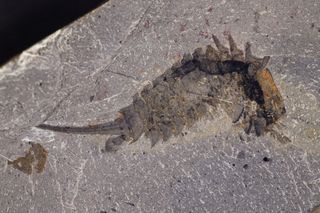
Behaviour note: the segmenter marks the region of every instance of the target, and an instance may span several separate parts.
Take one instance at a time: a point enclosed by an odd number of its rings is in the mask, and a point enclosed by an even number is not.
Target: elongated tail
[[[121,125],[121,122],[120,124],[115,122],[108,122],[108,123],[93,125],[82,127],[61,126],[56,126],[44,124],[41,124],[37,126],[36,127],[41,129],[54,131],[57,132],[69,133],[82,134],[100,134],[119,135],[123,135],[124,133],[124,129]]]

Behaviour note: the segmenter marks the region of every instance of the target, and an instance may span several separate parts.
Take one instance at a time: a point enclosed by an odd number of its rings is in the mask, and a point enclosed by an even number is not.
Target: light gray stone
[[[314,0],[278,0],[235,1],[181,0],[174,1],[162,0],[153,1],[143,0],[132,1],[112,0],[99,8],[40,42],[0,68],[0,150],[1,158],[0,200],[1,212],[206,212],[307,212],[320,203],[320,51],[320,3]],[[138,91],[147,83],[163,72],[182,55],[198,47],[212,43],[211,36],[212,32],[222,39],[225,31],[230,31],[238,44],[244,45],[246,41],[250,41],[256,54],[261,56],[270,55],[271,61],[269,67],[286,103],[287,114],[276,128],[291,139],[291,143],[283,145],[269,136],[258,137],[245,135],[222,110],[212,120],[202,121],[187,131],[188,135],[172,138],[169,142],[150,148],[150,144],[144,137],[134,144],[125,146],[119,152],[103,154],[98,151],[104,146],[105,136],[68,135],[39,130],[33,127],[40,123],[80,125],[107,121],[113,119],[117,110],[131,103],[131,96]],[[48,159],[44,173],[29,176],[7,165],[5,158],[14,159],[23,155],[30,141],[40,144],[48,150]]]

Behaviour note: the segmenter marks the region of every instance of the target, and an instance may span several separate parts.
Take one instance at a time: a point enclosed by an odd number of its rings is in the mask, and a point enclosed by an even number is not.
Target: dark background
[[[0,66],[8,60],[33,44],[62,27],[66,25],[97,7],[108,0],[0,0]]]

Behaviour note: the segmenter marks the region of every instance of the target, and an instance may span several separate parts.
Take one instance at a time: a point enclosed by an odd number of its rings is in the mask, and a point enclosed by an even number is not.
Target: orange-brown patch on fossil
[[[9,159],[8,164],[14,166],[12,167],[19,170],[26,174],[31,175],[34,169],[37,173],[42,173],[45,167],[46,162],[48,153],[40,144],[30,142],[31,146],[29,150],[24,157],[19,157],[15,160],[11,161]]]
[[[264,109],[267,113],[267,117],[268,115],[271,123],[272,123],[279,119],[286,112],[283,99],[273,79],[271,72],[267,69],[263,69],[263,70],[257,72],[256,76],[256,80],[257,80],[260,86],[263,93],[264,106],[263,104]]]

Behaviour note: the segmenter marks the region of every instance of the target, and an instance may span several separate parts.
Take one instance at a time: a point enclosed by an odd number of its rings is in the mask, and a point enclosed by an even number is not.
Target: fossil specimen
[[[230,49],[222,45],[217,37],[212,35],[216,48],[209,45],[204,48],[198,48],[191,54],[185,54],[182,60],[171,67],[145,87],[138,93],[134,95],[132,104],[120,110],[117,119],[106,123],[83,127],[53,126],[41,123],[38,128],[67,133],[94,134],[102,134],[113,135],[106,141],[106,151],[112,151],[125,141],[132,142],[138,140],[142,134],[151,140],[152,145],[156,144],[161,139],[165,141],[171,137],[180,134],[184,128],[190,127],[198,120],[204,117],[219,105],[224,107],[228,113],[233,114],[232,122],[240,122],[248,134],[253,131],[260,136],[285,113],[284,102],[273,80],[270,72],[266,67],[270,57],[259,58],[252,55],[249,42],[245,48],[245,55],[236,45],[230,34],[228,37]],[[236,105],[237,109],[233,110]]]

